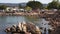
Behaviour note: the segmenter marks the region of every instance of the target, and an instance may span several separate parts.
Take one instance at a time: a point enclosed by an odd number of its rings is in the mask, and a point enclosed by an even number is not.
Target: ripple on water
[[[33,23],[34,21],[34,24],[40,27],[47,27],[45,28],[50,27],[47,23],[47,21],[45,19],[41,18],[38,19],[38,17],[35,21],[33,17],[32,20],[30,17],[30,19],[26,17],[22,16],[3,16],[1,17],[0,18],[0,34],[6,34],[4,31],[5,28],[9,26],[12,26],[14,24],[18,24],[18,22],[27,21],[31,21],[31,19]],[[47,25],[44,25],[45,24]],[[43,31],[43,30],[42,29],[42,31]]]

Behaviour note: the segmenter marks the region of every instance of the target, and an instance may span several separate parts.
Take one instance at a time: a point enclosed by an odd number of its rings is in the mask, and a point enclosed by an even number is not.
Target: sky
[[[0,0],[0,3],[21,3],[26,2],[26,3],[31,0]],[[36,0],[34,1],[38,1],[44,4],[47,4],[53,0]]]

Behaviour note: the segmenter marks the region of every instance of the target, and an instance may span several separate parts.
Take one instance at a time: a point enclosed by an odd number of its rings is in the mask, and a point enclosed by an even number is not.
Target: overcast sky
[[[21,3],[31,1],[29,0],[0,0],[0,3]],[[46,4],[52,1],[53,0],[35,0],[40,2],[42,2],[40,3]]]

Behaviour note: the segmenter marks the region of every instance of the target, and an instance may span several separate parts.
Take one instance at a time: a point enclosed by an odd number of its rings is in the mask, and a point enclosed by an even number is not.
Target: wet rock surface
[[[28,23],[22,22],[24,23],[19,23],[18,25],[14,25],[11,27],[6,28],[5,32],[11,34],[41,34],[41,32],[38,26],[36,26],[32,23]]]
[[[46,20],[50,22],[49,25],[51,25],[53,29],[51,30],[49,30],[49,34],[60,34],[60,11],[55,11],[57,12],[52,11],[53,14],[48,14],[51,12],[46,13],[48,12],[41,13],[43,14],[42,19],[44,17]],[[41,16],[41,15],[40,14],[40,16]]]

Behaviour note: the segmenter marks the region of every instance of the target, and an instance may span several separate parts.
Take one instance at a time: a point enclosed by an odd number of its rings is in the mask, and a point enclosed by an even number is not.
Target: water
[[[20,16],[0,16],[0,34],[6,34],[4,31],[5,28],[9,26],[12,26],[14,24],[18,24],[18,22],[26,21],[30,21],[34,23],[36,25],[40,27],[43,27],[43,29],[41,30],[44,34],[44,28],[46,28],[46,34],[48,34],[48,30],[50,27],[50,25],[48,25],[48,21],[45,20],[45,19],[38,17],[34,17],[36,16],[32,17]]]

